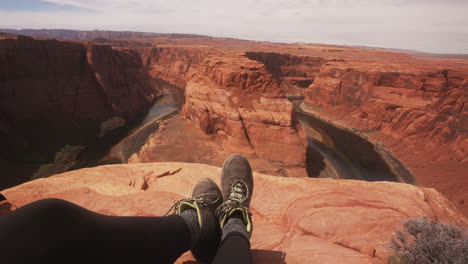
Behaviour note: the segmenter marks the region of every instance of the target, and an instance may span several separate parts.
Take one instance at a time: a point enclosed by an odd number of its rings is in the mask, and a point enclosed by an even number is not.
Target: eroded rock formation
[[[349,68],[353,65],[346,65],[330,64],[322,68],[320,73],[308,90],[305,102],[333,112],[337,109],[344,111],[350,111],[350,116],[354,117],[356,125],[370,129],[386,130],[390,133],[397,133],[405,137],[416,135],[420,138],[427,137],[444,141],[460,141],[465,129],[461,129],[466,118],[466,111],[464,107],[466,89],[462,84],[468,73],[455,70],[449,70],[410,72],[386,72],[375,70],[364,70]],[[450,126],[446,123],[450,118]]]
[[[433,221],[447,222],[466,227],[468,222],[445,198],[433,189],[428,189],[405,184],[384,182],[372,183],[363,181],[320,179],[298,179],[274,177],[254,172],[255,183],[251,208],[253,214],[254,230],[251,242],[255,263],[385,263],[388,252],[386,245],[393,232],[405,219],[424,216]],[[190,196],[193,188],[199,179],[209,177],[219,184],[220,180],[221,168],[198,164],[174,163],[148,163],[140,164],[115,165],[84,169],[26,183],[16,187],[2,191],[13,205],[13,209],[42,198],[62,198],[94,211],[109,215],[128,216],[132,215],[149,216],[163,215],[176,200]],[[180,258],[177,263],[194,259],[188,252]]]
[[[148,74],[153,77],[165,80],[181,88],[185,88],[188,80],[190,79],[189,73],[197,69],[198,66],[207,54],[207,50],[202,48],[188,47],[181,47],[159,46],[160,45],[154,47],[148,52],[146,51],[143,56],[145,61]]]
[[[264,64],[267,70],[278,82],[282,90],[287,96],[296,97],[304,96],[307,89],[313,82],[317,76],[322,66],[326,61],[323,57],[300,56],[296,56],[289,54],[284,54],[269,52],[246,52],[245,56],[250,59],[258,61]]]
[[[71,125],[82,120],[102,120],[113,115],[120,115],[124,117],[133,117],[144,112],[159,94],[157,88],[144,71],[142,63],[137,53],[131,50],[116,50],[109,46],[103,45],[94,45],[86,46],[79,43],[50,40],[37,40],[25,37],[8,35],[3,35],[0,40],[1,98],[1,109],[4,118],[18,124],[33,120],[64,125]]]
[[[464,177],[468,168],[467,152],[468,148],[468,112],[466,108],[468,71],[464,61],[460,60],[458,64],[442,60],[421,60],[413,58],[400,58],[396,62],[391,60],[372,62],[330,62],[323,66],[318,76],[306,93],[304,109],[341,126],[353,129],[373,142],[382,144],[410,169],[415,176],[417,183],[438,189],[466,213],[468,209],[464,203],[466,191],[463,186],[468,183],[468,178]]]
[[[461,163],[454,174],[462,175],[466,167],[466,139],[465,104],[466,92],[463,84],[467,74],[466,62],[462,59],[450,61],[446,59],[412,58],[407,55],[378,50],[370,50],[336,47],[271,45],[246,45],[240,49],[246,52],[233,52],[226,42],[225,47],[162,46],[152,52],[162,61],[157,59],[146,66],[152,74],[187,88],[187,102],[183,113],[208,133],[216,132],[222,139],[224,130],[220,129],[219,115],[212,112],[228,110],[235,113],[225,102],[229,96],[222,90],[230,90],[234,85],[225,78],[233,78],[234,82],[245,83],[246,79],[252,80],[249,71],[268,75],[268,85],[280,89],[287,97],[299,99],[304,96],[306,104],[310,106],[307,110],[352,131],[362,134],[373,143],[386,148],[388,152],[395,155],[416,174],[416,181],[431,186],[438,186],[433,181],[425,182],[426,172],[421,172],[417,169],[428,165],[424,158],[443,160],[449,162],[433,167],[434,174],[442,174],[447,172],[447,164],[454,160]],[[415,160],[414,150],[421,152],[421,156]],[[279,111],[286,114],[289,110],[284,109]],[[456,202],[460,201],[461,197],[457,196]],[[295,117],[291,119],[294,124]]]
[[[296,100],[305,97],[302,109],[331,124],[358,134],[384,151],[392,159],[397,158],[413,173],[418,184],[437,188],[466,213],[468,209],[465,202],[467,179],[464,175],[468,169],[467,151],[468,146],[466,98],[467,94],[468,65],[466,59],[416,58],[405,54],[378,50],[338,47],[334,48],[311,45],[273,47],[274,52],[257,48],[246,49],[245,56],[262,63],[287,95]],[[298,75],[312,83],[305,89],[296,79]],[[326,136],[322,143],[326,145],[328,141]]]
[[[305,177],[305,152],[307,143],[304,132],[295,118],[292,104],[287,99],[275,80],[262,64],[247,58],[241,53],[229,53],[200,55],[200,51],[195,52],[183,49],[168,49],[155,47],[152,52],[151,61],[159,66],[151,66],[150,74],[181,85],[185,87],[185,103],[183,109],[183,115],[190,120],[205,133],[214,135],[216,140],[219,144],[219,149],[215,152],[236,153],[241,153],[251,158],[263,160],[269,163],[279,163],[279,173],[286,176]],[[155,150],[158,144],[144,148],[138,155],[138,159],[132,159],[136,162],[147,162],[155,160],[149,158]]]
[[[20,36],[0,34],[0,142],[2,146],[2,156],[11,163],[34,159],[34,155],[39,155],[62,144],[79,143],[82,139],[106,129],[102,122],[116,116],[125,119],[131,119],[144,113],[160,93],[157,86],[146,73],[139,55],[134,51],[126,49],[114,49],[110,46],[51,40],[41,40]]]
[[[187,119],[177,118],[163,123],[157,133],[150,137],[140,152],[130,158],[130,162],[177,161],[201,162],[220,166],[225,156],[239,151],[249,157],[257,170],[274,174],[293,176],[303,175],[303,152],[298,150],[304,145],[302,130],[297,124],[291,105],[285,98],[306,100],[302,108],[332,125],[337,125],[379,147],[392,159],[397,158],[414,175],[417,184],[436,188],[467,213],[466,192],[467,151],[466,103],[468,67],[467,59],[453,57],[448,59],[426,55],[418,58],[385,50],[321,45],[287,45],[271,43],[207,38],[200,36],[175,36],[162,34],[139,38],[104,40],[108,44],[135,47],[149,76],[165,80],[186,89],[186,103],[182,113]],[[109,80],[107,73],[93,74],[89,78],[103,88],[119,80]],[[102,71],[107,64],[89,63],[86,57],[84,66]],[[327,131],[319,131],[324,143],[332,141],[326,135]],[[8,131],[11,121],[2,121],[2,131]],[[359,157],[363,164],[372,167],[364,155]],[[176,150],[188,150],[198,148],[192,152],[176,153]],[[187,129],[192,135],[184,135],[179,129]],[[133,37],[116,34],[103,37]],[[96,50],[109,50],[102,46],[96,46]],[[116,99],[126,96],[118,92]],[[87,84],[87,75],[80,77]],[[345,149],[347,144],[340,144],[339,148]],[[87,112],[78,107],[78,112]],[[128,50],[118,52],[135,53]]]

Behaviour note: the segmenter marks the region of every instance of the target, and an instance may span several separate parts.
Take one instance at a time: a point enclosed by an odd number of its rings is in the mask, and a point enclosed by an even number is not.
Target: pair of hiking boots
[[[224,240],[227,234],[222,234],[222,231],[229,219],[234,217],[242,220],[245,226],[249,238],[253,228],[251,214],[249,207],[253,189],[253,180],[251,168],[247,159],[240,155],[236,154],[228,157],[224,163],[221,178],[222,192],[213,180],[206,178],[197,183],[192,193],[192,197],[178,201],[173,207],[176,214],[180,215],[186,210],[195,210],[198,220],[198,224],[200,228],[200,235],[192,245],[191,250],[194,257],[201,262],[210,262],[215,256],[222,236]]]

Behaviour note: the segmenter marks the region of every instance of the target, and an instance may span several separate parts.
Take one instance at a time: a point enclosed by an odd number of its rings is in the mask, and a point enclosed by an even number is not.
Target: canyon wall
[[[308,87],[313,83],[326,59],[321,57],[301,56],[296,56],[289,54],[284,54],[269,52],[246,52],[245,56],[250,59],[255,60],[264,64],[266,69],[279,83],[280,87],[287,96],[292,97],[300,97],[304,96]]]
[[[234,153],[243,153],[247,150],[252,150],[259,158],[274,161],[282,162],[290,166],[304,166],[306,143],[301,139],[300,132],[301,128],[294,116],[292,104],[285,98],[284,94],[272,77],[259,63],[249,60],[242,56],[227,60],[222,57],[204,61],[187,85],[186,90],[186,100],[183,111],[184,115],[191,120],[206,133],[215,134],[221,141],[224,148],[230,149]]]
[[[157,87],[146,73],[139,56],[135,51],[122,49],[116,50],[106,45],[94,45],[86,46],[80,43],[58,41],[54,40],[37,40],[30,38],[18,36],[3,36],[0,40],[0,74],[1,110],[6,118],[18,123],[30,120],[39,119],[43,122],[71,125],[82,120],[102,120],[112,115],[121,115],[125,117],[133,117],[143,112],[155,99],[159,94]]]
[[[264,144],[249,144],[251,131],[241,132],[230,131],[224,120],[235,120],[244,121],[243,109],[260,109],[256,105],[245,107],[240,105],[254,97],[247,88],[255,74],[261,74],[264,81],[275,90],[292,99],[304,99],[303,109],[330,123],[335,124],[363,137],[396,160],[400,160],[415,177],[416,183],[437,188],[464,211],[468,212],[464,197],[466,181],[464,175],[467,168],[467,115],[466,106],[468,67],[465,59],[415,58],[404,54],[375,49],[360,49],[345,47],[333,47],[309,45],[282,45],[264,44],[231,48],[226,42],[225,47],[180,45],[176,46],[163,45],[153,49],[154,58],[147,60],[147,68],[150,73],[186,88],[186,103],[183,114],[206,133],[213,135],[229,149],[233,145],[233,151],[244,149],[254,149]],[[228,99],[236,90],[249,95],[231,104]],[[288,106],[278,111],[287,116],[291,113],[291,124],[295,123],[295,118]],[[268,108],[274,105],[262,98],[262,107]],[[238,114],[232,106],[237,104],[241,107]],[[253,90],[262,92],[261,85]],[[264,118],[261,122],[271,122]],[[232,113],[223,115],[219,112]],[[243,134],[250,136],[243,139]],[[349,147],[343,144],[342,149]],[[273,113],[277,111],[268,109]]]
[[[110,46],[51,40],[39,40],[27,37],[5,34],[0,34],[0,140],[2,147],[2,157],[10,161],[5,164],[33,159],[61,145],[73,143],[81,143],[86,138],[112,128],[112,122],[102,123],[114,117],[129,120],[143,114],[160,94],[157,86],[146,73],[139,54],[133,50],[123,49],[114,49]]]
[[[214,51],[205,48],[163,47],[156,46],[152,49],[147,66],[150,75],[176,84],[180,87],[185,87],[185,103],[181,114],[206,134],[214,136],[215,140],[219,145],[216,152],[229,154],[236,153],[241,153],[254,160],[262,160],[258,164],[254,161],[254,169],[272,172],[269,168],[274,167],[273,171],[284,176],[305,177],[305,154],[307,146],[306,135],[294,116],[293,105],[286,99],[285,95],[274,78],[261,63],[246,58],[243,53]],[[161,142],[157,140],[158,144],[150,144],[139,153],[139,158],[132,159],[132,162],[147,162],[156,161],[152,153]],[[157,158],[158,162],[165,159]]]
[[[187,80],[190,79],[189,72],[195,71],[204,58],[208,53],[207,48],[183,47],[171,47],[158,45],[152,48],[149,52],[145,50],[141,52],[142,57],[146,64],[146,69],[149,75],[155,78],[159,78],[169,82],[181,88],[185,88],[187,84]]]
[[[185,104],[180,118],[162,122],[158,131],[151,136],[137,156],[130,158],[128,162],[174,161],[201,162],[220,166],[224,157],[234,152],[239,152],[249,157],[257,171],[286,176],[305,176],[304,168],[307,144],[303,130],[298,123],[292,104],[285,98],[303,100],[303,109],[331,125],[336,124],[352,133],[358,134],[402,162],[416,178],[416,183],[437,188],[460,208],[468,209],[464,200],[468,178],[463,177],[467,169],[467,114],[466,107],[468,63],[465,59],[414,58],[404,54],[375,49],[312,45],[290,45],[217,39],[164,36],[146,39],[99,39],[95,41],[119,47],[48,40],[36,40],[24,37],[2,36],[0,54],[1,114],[0,119],[1,143],[11,149],[28,149],[31,143],[45,145],[71,134],[79,135],[78,130],[96,130],[96,124],[113,117],[131,118],[148,107],[157,94],[151,78],[164,80],[185,89]],[[348,145],[344,142],[340,148],[347,149]],[[363,164],[369,164],[364,155]]]
[[[368,62],[327,62],[322,68],[313,83],[307,90],[304,102],[301,106],[306,110],[335,124],[351,129],[390,152],[408,168],[414,176],[417,184],[438,189],[464,213],[468,215],[468,207],[466,203],[466,189],[468,179],[465,175],[468,168],[468,112],[466,107],[468,92],[468,68],[465,60],[449,60],[405,58],[404,59]]]
[[[466,188],[468,180],[465,176],[468,166],[468,128],[466,103],[467,99],[468,61],[462,58],[442,59],[438,57],[416,58],[403,54],[374,49],[359,49],[344,47],[337,47],[333,49],[311,45],[286,46],[277,47],[275,52],[259,51],[246,51],[245,56],[263,64],[289,98],[295,100],[305,99],[300,107],[307,112],[328,123],[356,134],[370,142],[388,156],[392,162],[400,160],[404,169],[414,175],[416,184],[436,188],[449,198],[463,213],[468,214],[468,207],[466,201]],[[372,165],[363,155],[359,155],[367,166],[372,170]],[[348,149],[350,145],[345,144],[337,147]],[[308,87],[303,86],[310,83]]]
[[[328,112],[337,115],[348,116],[350,125],[359,129],[381,131],[394,137],[409,138],[420,141],[428,140],[442,143],[454,151],[452,157],[459,160],[465,159],[467,146],[466,134],[468,129],[466,120],[468,115],[465,106],[467,91],[465,78],[468,78],[468,72],[448,69],[433,70],[429,71],[423,69],[392,71],[383,71],[362,69],[359,65],[330,63],[321,69],[319,74],[307,91],[305,102],[319,108],[324,112]]]

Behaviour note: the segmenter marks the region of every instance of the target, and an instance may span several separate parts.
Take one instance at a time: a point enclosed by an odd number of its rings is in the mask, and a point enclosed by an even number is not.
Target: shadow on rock
[[[269,264],[286,264],[285,259],[286,253],[281,251],[264,250],[258,249],[253,249],[252,251],[252,255],[253,263],[258,264],[268,263]],[[187,261],[184,261],[183,264],[198,264],[198,262],[196,261],[191,260]]]
[[[285,259],[286,253],[282,251],[265,250],[257,249],[253,249],[252,251],[253,259],[253,263],[259,264],[261,263],[282,264],[286,264]]]

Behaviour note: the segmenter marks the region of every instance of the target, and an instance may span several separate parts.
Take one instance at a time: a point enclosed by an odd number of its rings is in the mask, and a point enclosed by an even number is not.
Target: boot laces
[[[195,197],[190,198],[186,198],[179,200],[173,204],[169,210],[164,214],[164,216],[168,215],[171,211],[177,212],[180,208],[180,207],[183,203],[187,203],[194,204],[196,201],[198,205],[205,207],[209,207],[211,205],[215,204],[220,198],[221,197],[217,194],[211,194],[203,193]]]
[[[235,209],[239,209],[245,212],[249,216],[251,216],[251,213],[248,207],[245,206],[244,203],[249,196],[249,190],[247,186],[242,180],[236,180],[231,183],[230,190],[227,201],[226,201],[216,209],[215,213],[218,219],[222,219],[226,215],[233,211]]]
[[[247,199],[249,195],[249,191],[247,186],[244,181],[238,180],[234,180],[236,181],[233,181],[230,187],[230,191],[228,196],[228,200],[236,201],[239,204],[243,204]]]

